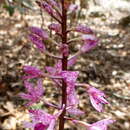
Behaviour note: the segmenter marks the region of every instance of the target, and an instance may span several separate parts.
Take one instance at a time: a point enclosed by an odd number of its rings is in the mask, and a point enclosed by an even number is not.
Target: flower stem
[[[64,104],[65,106],[63,111],[59,118],[59,130],[64,130],[65,117],[64,119],[64,117],[66,113],[66,109],[67,97],[67,85],[65,81],[63,79],[62,82],[62,105]],[[61,0],[62,8],[62,25],[61,23],[62,27],[62,44],[67,44],[67,11],[65,7],[65,0]],[[63,72],[65,70],[67,70],[67,65],[68,57],[63,54],[62,63],[62,68]]]

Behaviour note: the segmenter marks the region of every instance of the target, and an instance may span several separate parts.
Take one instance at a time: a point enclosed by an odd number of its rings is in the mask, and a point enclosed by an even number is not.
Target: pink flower
[[[37,68],[33,66],[32,66],[27,65],[23,67],[23,71],[27,74],[27,76],[23,76],[23,79],[28,79],[40,77],[43,73],[42,71]]]
[[[24,81],[25,88],[27,89],[27,93],[21,93],[20,96],[24,99],[28,100],[28,103],[25,105],[29,106],[33,104],[34,103],[39,102],[42,96],[43,96],[44,90],[42,85],[42,81],[40,78],[37,82],[37,86],[34,87],[34,84],[27,82],[29,81]]]
[[[84,25],[80,25],[82,24],[78,25],[75,29],[75,31],[86,34],[92,34],[93,32],[90,28]]]
[[[102,112],[103,111],[103,107],[102,109],[103,105],[104,104],[108,104],[107,100],[103,97],[105,97],[105,94],[101,91],[95,88],[90,86],[90,87],[87,91],[89,95],[90,99],[91,102],[93,106],[97,111]]]
[[[114,123],[116,121],[114,120],[108,119],[104,119],[102,120],[97,122],[90,125],[87,130],[107,130],[108,125]]]

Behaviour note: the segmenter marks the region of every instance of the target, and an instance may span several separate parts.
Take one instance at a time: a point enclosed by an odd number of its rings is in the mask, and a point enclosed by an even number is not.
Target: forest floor
[[[78,88],[77,92],[81,101],[79,107],[84,110],[87,116],[79,117],[82,119],[91,123],[109,117],[116,120],[116,123],[110,126],[109,130],[130,130],[130,15],[127,11],[115,10],[108,11],[106,10],[99,10],[95,11],[96,9],[87,11],[83,9],[80,15],[80,20],[76,23],[81,23],[85,24],[93,29],[97,35],[100,41],[97,47],[88,53],[81,56],[73,69],[81,72],[79,79],[80,83],[81,82],[89,83],[98,88],[104,91],[110,104],[105,106],[104,112],[100,113],[96,112],[92,107],[89,102],[87,96],[85,92],[82,88]],[[21,121],[28,120],[28,116],[27,111],[23,106],[23,102],[19,96],[18,98],[19,93],[24,91],[23,83],[21,78],[23,74],[22,69],[23,65],[33,65],[43,69],[47,65],[51,65],[54,61],[53,59],[51,60],[44,55],[39,53],[27,39],[27,28],[30,26],[41,26],[42,23],[46,30],[48,28],[45,26],[51,23],[51,19],[45,15],[42,16],[44,20],[41,19],[40,11],[28,11],[22,15],[16,11],[14,15],[10,17],[8,13],[2,10],[2,12],[0,15],[0,129],[5,130],[24,130]],[[49,81],[45,81],[45,86],[47,86],[46,98],[50,100],[51,96],[55,99],[57,99],[57,93],[52,87],[51,89],[51,84]],[[66,130],[77,130],[73,124],[69,123],[66,126]],[[74,45],[72,52],[74,53],[78,46]],[[53,50],[53,45],[48,45],[48,49]],[[85,129],[79,127],[80,130]],[[54,94],[51,92],[54,90]]]

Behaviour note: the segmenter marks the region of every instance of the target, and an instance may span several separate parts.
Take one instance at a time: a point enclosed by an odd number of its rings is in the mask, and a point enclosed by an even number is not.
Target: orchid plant
[[[27,91],[26,93],[21,93],[20,95],[23,99],[27,100],[27,104],[24,104],[28,107],[30,116],[32,121],[30,122],[24,122],[24,126],[27,128],[31,128],[35,130],[54,130],[56,127],[57,121],[59,121],[59,130],[64,130],[65,121],[71,121],[75,124],[83,125],[87,130],[107,130],[108,125],[115,121],[111,119],[104,119],[95,123],[91,124],[72,118],[68,115],[75,115],[75,117],[79,116],[84,114],[84,112],[78,108],[79,100],[76,93],[76,87],[79,86],[83,87],[89,96],[92,105],[97,111],[102,112],[103,110],[103,104],[108,104],[108,102],[105,98],[105,94],[101,91],[94,87],[86,83],[78,83],[77,80],[79,72],[75,71],[70,71],[69,68],[73,66],[76,62],[79,55],[89,52],[92,49],[97,45],[98,41],[93,31],[89,27],[80,24],[74,27],[69,27],[67,23],[69,22],[67,16],[75,12],[78,8],[78,6],[71,3],[71,0],[44,0],[42,1],[36,1],[39,7],[46,12],[54,19],[55,23],[52,23],[48,26],[49,30],[54,31],[57,36],[61,39],[60,43],[49,37],[49,36],[46,30],[36,27],[30,27],[29,30],[30,33],[29,36],[30,41],[35,45],[40,52],[50,56],[54,58],[57,63],[53,66],[46,66],[44,70],[41,70],[36,67],[26,65],[23,69],[26,75],[23,78],[25,87]],[[45,88],[43,86],[43,82],[42,82],[45,77],[51,78],[60,91],[61,95],[59,93],[60,99],[59,104],[53,104],[49,102],[44,99]],[[32,109],[31,106],[35,103],[42,101],[46,104],[54,108],[54,114],[50,114],[40,109]],[[70,44],[77,41],[82,44],[78,51],[73,55],[70,56]],[[49,52],[45,45],[51,43],[58,47],[60,55],[57,56]],[[69,33],[76,32],[80,34],[78,37],[71,39]],[[36,85],[31,83],[32,79],[36,79],[38,80]]]

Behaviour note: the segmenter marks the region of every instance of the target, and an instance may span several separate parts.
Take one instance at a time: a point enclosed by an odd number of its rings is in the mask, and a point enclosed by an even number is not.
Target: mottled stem
[[[66,109],[67,97],[67,85],[65,81],[63,79],[62,82],[62,107],[64,103],[65,106],[64,109],[62,113],[59,118],[59,130],[64,130],[65,117],[64,119],[64,117],[66,113]],[[61,0],[62,8],[62,25],[61,23],[62,27],[62,44],[67,44],[67,11],[65,7],[65,0]],[[63,72],[65,70],[67,70],[67,61],[68,57],[63,54],[62,63],[62,68]]]

